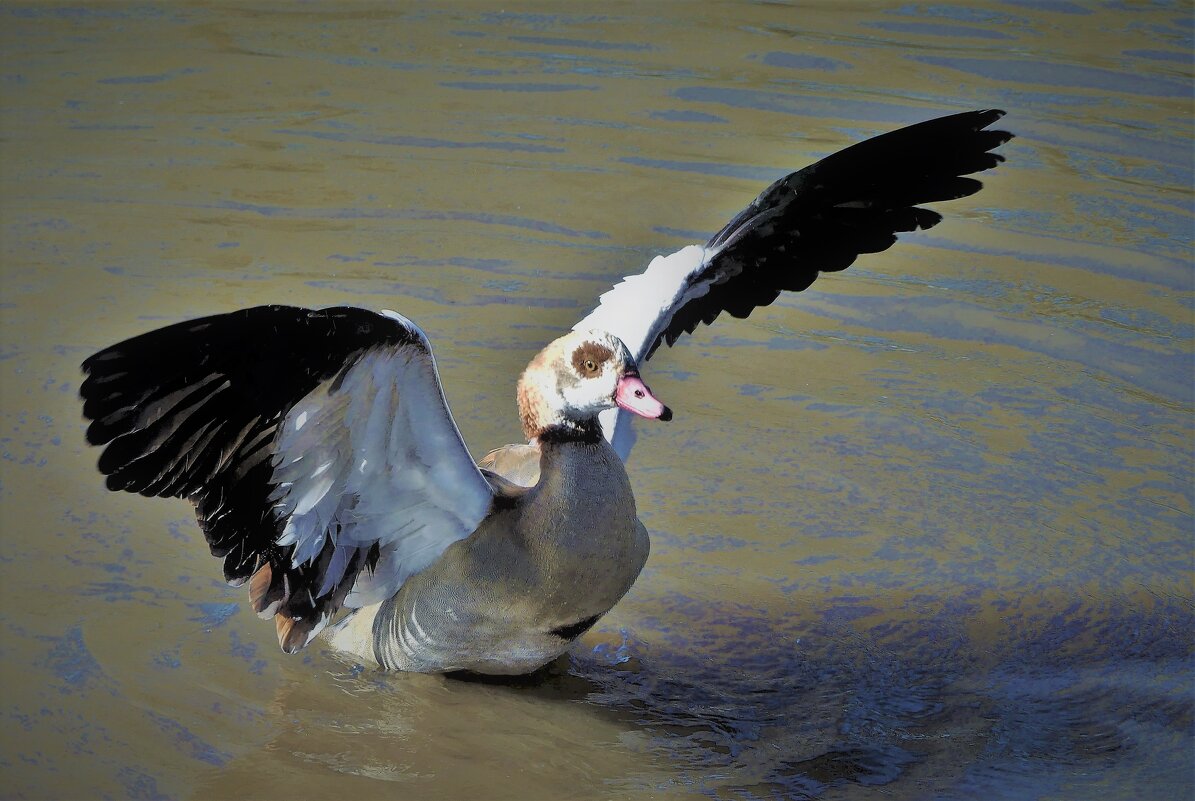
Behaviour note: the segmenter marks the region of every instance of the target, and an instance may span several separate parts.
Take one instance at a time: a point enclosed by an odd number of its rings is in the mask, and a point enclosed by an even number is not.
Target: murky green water
[[[19,798],[916,798],[1181,798],[1193,784],[1193,343],[1191,87],[1192,17],[1189,5],[1006,1],[978,4],[550,4],[0,3],[2,342],[0,346],[3,656],[1,796]],[[430,333],[456,417],[476,454],[519,437],[512,383],[529,356],[586,312],[599,293],[657,253],[705,239],[774,177],[861,138],[944,112],[1002,106],[1016,138],[979,196],[940,207],[948,221],[743,320],[723,319],[649,362],[647,380],[678,414],[669,426],[643,427],[630,467],[653,557],[632,593],[544,679],[507,685],[363,671],[318,647],[291,658],[220,577],[185,504],[105,493],[83,440],[77,363],[99,347],[166,322],[268,302],[398,308]]]

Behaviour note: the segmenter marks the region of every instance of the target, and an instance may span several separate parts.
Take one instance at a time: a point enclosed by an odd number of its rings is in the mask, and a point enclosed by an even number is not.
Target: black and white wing
[[[573,329],[605,329],[620,337],[639,362],[647,361],[663,341],[670,345],[701,323],[711,324],[723,311],[744,319],[757,307],[771,304],[782,291],[802,291],[821,273],[845,269],[861,254],[881,252],[895,243],[897,232],[929,229],[943,217],[919,204],[969,197],[983,185],[967,175],[994,167],[1004,159],[990,151],[1013,138],[1009,132],[985,129],[1003,116],[1002,110],[980,110],[952,115],[912,125],[856,144],[776,181],[705,244],[654,259],[644,273],[628,277],[602,296],[598,307]],[[605,435],[625,460],[633,441],[628,414],[616,410],[602,414]]]
[[[106,446],[98,462],[109,489],[191,499],[213,555],[224,559],[224,576],[233,585],[249,581],[253,608],[263,617],[274,616],[281,648],[292,653],[307,644],[341,607],[359,607],[389,598],[408,576],[426,567],[453,542],[472,534],[494,501],[490,486],[474,463],[448,410],[428,342],[420,329],[401,315],[344,307],[315,310],[283,306],[262,306],[172,325],[111,346],[83,362],[86,378],[81,388],[90,444]]]

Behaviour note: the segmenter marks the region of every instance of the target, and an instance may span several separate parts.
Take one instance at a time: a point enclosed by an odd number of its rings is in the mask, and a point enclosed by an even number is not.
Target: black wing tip
[[[984,151],[991,150],[1016,137],[1014,133],[1004,130],[994,130],[989,127],[1007,115],[1003,109],[990,108],[961,112],[930,118],[918,123],[903,126],[859,143],[865,145],[871,142],[898,142],[902,136],[940,138],[944,144],[965,142]],[[858,147],[850,147],[846,151],[857,151]],[[966,134],[971,134],[974,138],[966,138]]]
[[[217,315],[190,319],[145,332],[99,350],[81,363],[82,379],[77,393],[83,402],[83,419],[89,422],[85,435],[88,445],[103,446],[134,430],[140,404],[156,394],[180,388],[209,373],[208,360],[229,355],[247,363],[253,360],[253,349],[286,355],[281,361],[262,354],[260,368],[332,376],[353,355],[371,347],[393,345],[428,346],[419,328],[405,318],[372,312],[359,307],[343,306],[315,309],[276,304],[251,307]],[[301,395],[310,388],[304,385],[294,390]]]
[[[105,383],[121,371],[117,366],[122,358],[126,355],[121,349],[122,342],[103,349],[90,356],[80,364],[80,372],[84,377],[78,388],[78,397],[86,402],[94,399],[102,395],[102,388]],[[85,412],[85,416],[89,419],[95,418]]]
[[[937,225],[943,221],[944,217],[941,213],[934,210],[914,207],[914,227],[910,230],[927,230]],[[975,191],[978,191],[978,186]]]
[[[1003,109],[990,108],[963,112],[930,119],[890,131],[891,135],[899,135],[905,132],[912,134],[926,133],[935,138],[941,138],[943,144],[949,145],[952,141],[967,149],[973,149],[976,153],[991,151],[1016,137],[1011,131],[989,128],[1007,114]],[[882,135],[876,139],[889,139],[889,135]],[[993,167],[994,163],[981,168],[986,169]],[[994,154],[990,154],[1000,161],[1004,160]]]
[[[1007,114],[1003,108],[984,108],[941,115],[895,128],[841,149],[804,168],[778,179],[707,241],[707,249],[715,251],[709,262],[733,266],[717,292],[712,291],[677,312],[649,349],[648,357],[662,344],[672,345],[683,331],[691,333],[699,323],[710,323],[722,312],[745,318],[754,308],[772,303],[778,291],[802,291],[822,272],[837,272],[853,264],[858,255],[881,252],[897,242],[897,233],[930,229],[943,221],[942,213],[921,206],[968,197],[982,190],[983,182],[967,176],[994,168],[1006,160],[994,150],[1014,138],[1013,132],[989,128]]]
[[[1005,130],[988,130],[990,126],[1006,116],[1006,112],[1001,109],[987,109],[971,112],[976,122],[974,133],[982,134],[987,138],[985,142],[987,146],[984,150],[991,150],[1004,144],[1016,137],[1015,133]],[[993,154],[998,163],[1004,161],[1003,157]]]
[[[1003,109],[993,108],[988,108],[959,112],[929,119],[924,122],[930,124],[937,122],[945,123],[954,122],[964,122],[975,132],[985,129],[999,120],[1006,116],[1007,112]]]
[[[104,445],[112,441],[115,437],[103,428],[99,420],[92,419],[85,432],[85,439],[87,444],[91,446],[99,446]]]
[[[97,352],[83,361],[80,366],[81,371],[84,375],[91,376],[102,362],[117,358],[121,355],[116,346],[112,346]]]

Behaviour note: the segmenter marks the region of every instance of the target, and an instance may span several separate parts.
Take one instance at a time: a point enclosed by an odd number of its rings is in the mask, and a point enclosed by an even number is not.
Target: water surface
[[[2,338],[0,357],[4,711],[1,795],[17,798],[866,798],[1175,798],[1190,795],[1193,770],[1192,424],[1195,309],[1191,263],[1191,15],[1185,4],[991,2],[980,4],[441,4],[0,3]],[[519,437],[512,384],[528,358],[587,311],[601,291],[657,254],[706,238],[772,179],[861,138],[946,112],[996,106],[1017,136],[980,195],[940,207],[948,220],[743,320],[725,319],[652,358],[644,373],[678,415],[668,426],[643,427],[629,467],[654,553],[632,592],[543,677],[502,685],[364,670],[317,645],[291,658],[220,577],[185,503],[106,494],[83,439],[77,364],[99,347],[167,322],[268,302],[398,308],[429,332],[456,417],[476,455]]]

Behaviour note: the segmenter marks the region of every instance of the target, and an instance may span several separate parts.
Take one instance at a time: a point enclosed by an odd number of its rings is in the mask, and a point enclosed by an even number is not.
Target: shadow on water
[[[452,676],[445,686],[483,685],[549,702],[581,702],[596,714],[646,734],[650,753],[681,769],[676,784],[719,798],[818,798],[875,786],[896,797],[930,791],[943,798],[1016,798],[1086,786],[1090,792],[1132,787],[1138,777],[1178,789],[1185,786],[1182,752],[1195,720],[1195,703],[1187,681],[1193,662],[1188,633],[1195,621],[1188,605],[1160,601],[1152,608],[1100,602],[1052,607],[1043,599],[1040,625],[996,638],[972,625],[955,610],[924,619],[885,622],[865,630],[842,624],[815,623],[753,607],[706,609],[688,622],[685,636],[645,642],[623,630],[620,642],[580,642],[571,653],[528,677]]]
[[[263,737],[264,752],[244,742],[215,745],[162,715],[153,719],[194,759],[219,768],[197,797],[223,797],[260,774],[266,754],[271,773],[328,771],[361,797],[380,797],[379,780],[435,792],[425,797],[589,797],[573,787],[598,787],[606,797],[635,797],[645,792],[741,799],[855,798],[881,789],[887,798],[1178,798],[1189,784],[1187,750],[1195,725],[1195,702],[1191,690],[1195,613],[1187,601],[1153,597],[1077,602],[1062,592],[1025,596],[1024,614],[980,619],[983,601],[942,602],[937,612],[909,615],[892,606],[862,620],[819,619],[816,610],[674,599],[668,629],[588,633],[567,655],[529,676],[497,677],[387,673],[348,663],[328,650],[288,664],[218,690],[219,705]],[[115,682],[78,632],[54,651],[49,665],[73,691],[87,686],[115,691]],[[520,784],[487,789],[479,777],[514,766],[550,783],[540,786],[519,772]],[[184,654],[179,665],[167,666],[176,687],[191,658]],[[223,629],[195,646],[211,649]],[[246,650],[233,629],[227,633],[233,646]],[[460,772],[461,758],[477,769]],[[1138,794],[1138,786],[1162,795]]]

